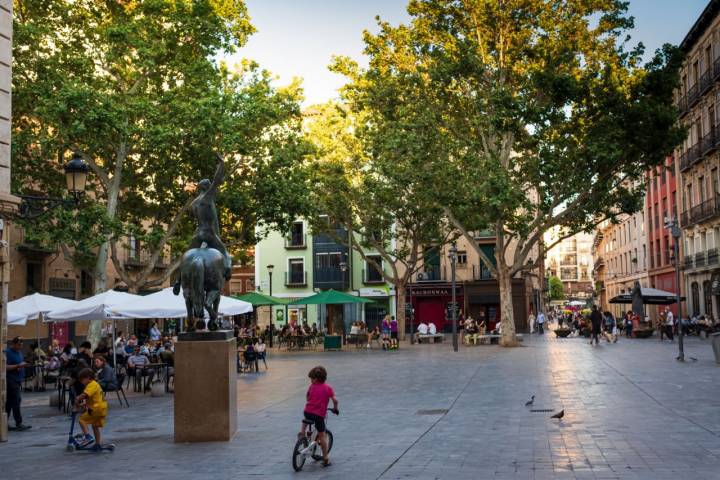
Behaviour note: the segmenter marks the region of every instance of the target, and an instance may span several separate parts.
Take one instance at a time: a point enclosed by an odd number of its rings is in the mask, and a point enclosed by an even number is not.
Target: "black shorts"
[[[308,412],[304,412],[304,416],[306,420],[311,421],[314,423],[317,432],[325,432],[326,430],[325,422],[325,418]]]
[[[397,339],[398,337],[398,332],[391,332],[391,339]]]

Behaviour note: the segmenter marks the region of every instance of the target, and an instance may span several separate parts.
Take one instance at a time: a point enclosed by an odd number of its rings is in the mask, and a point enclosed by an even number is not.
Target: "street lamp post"
[[[274,268],[274,265],[270,264],[266,267],[268,272],[269,278],[269,295],[272,296],[272,276]]]
[[[678,308],[678,313],[677,317],[678,323],[678,346],[679,350],[677,360],[680,361],[684,361],[684,340],[681,309],[680,278],[679,244],[681,233],[676,217],[665,219],[665,226],[669,229],[674,241],[675,275],[676,273],[676,301]]]
[[[346,284],[345,286],[346,280],[346,274],[348,267],[348,266],[347,262],[343,260],[339,264],[340,269],[342,273],[342,290],[345,290]],[[346,344],[347,340],[347,338],[345,334],[345,321],[344,314],[345,312],[343,308],[343,343]]]
[[[457,321],[456,289],[456,270],[457,248],[454,242],[449,250],[449,254],[448,256],[451,262],[451,279],[452,299],[451,310],[452,332],[453,349],[456,353],[458,350]]]

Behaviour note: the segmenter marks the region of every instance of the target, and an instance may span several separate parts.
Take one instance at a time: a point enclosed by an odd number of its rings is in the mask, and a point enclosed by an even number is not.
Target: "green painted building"
[[[396,315],[395,290],[374,267],[366,262],[357,252],[347,246],[349,242],[338,240],[349,238],[346,230],[338,229],[331,235],[320,234],[314,235],[310,232],[306,221],[297,220],[289,233],[274,232],[255,246],[255,274],[257,291],[290,301],[286,307],[264,307],[265,311],[259,314],[260,322],[264,323],[272,319],[276,326],[284,325],[286,321],[307,322],[311,327],[314,323],[321,327],[327,325],[327,307],[315,305],[294,305],[291,300],[307,297],[324,290],[333,289],[373,300],[373,303],[337,306],[334,315],[341,315],[347,332],[352,322],[362,320],[371,328],[379,324],[385,314]],[[390,267],[382,263],[378,254],[375,259],[385,269]]]

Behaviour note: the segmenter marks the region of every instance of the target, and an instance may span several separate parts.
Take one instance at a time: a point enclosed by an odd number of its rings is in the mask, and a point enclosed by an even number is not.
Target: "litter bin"
[[[716,363],[720,365],[720,332],[716,333],[714,333],[709,335],[711,341],[714,354]]]
[[[324,340],[324,350],[340,350],[342,347],[342,337],[338,335],[339,336],[331,335],[325,335]]]

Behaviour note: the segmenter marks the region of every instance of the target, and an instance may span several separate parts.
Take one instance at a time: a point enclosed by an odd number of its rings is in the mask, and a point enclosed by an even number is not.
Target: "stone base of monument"
[[[231,331],[217,331],[179,334],[175,354],[174,405],[174,442],[230,441],[236,432],[237,424],[237,408],[236,341]]]

